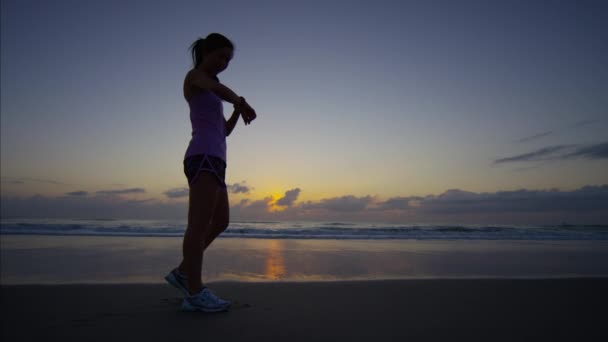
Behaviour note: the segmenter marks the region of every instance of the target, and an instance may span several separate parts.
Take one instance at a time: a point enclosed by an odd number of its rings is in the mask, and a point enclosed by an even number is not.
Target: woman
[[[226,37],[218,33],[211,33],[204,39],[199,39],[190,46],[194,68],[187,73],[183,87],[184,96],[190,107],[190,118],[192,126],[192,136],[183,161],[185,173],[189,186],[188,226],[183,239],[183,259],[180,265],[169,273],[165,278],[168,282],[182,291],[186,296],[182,303],[182,309],[188,311],[218,312],[228,309],[231,303],[218,297],[202,283],[201,278],[204,251],[218,235],[227,228],[229,220],[229,206],[227,190],[225,182],[226,154],[226,138],[232,131],[241,115],[246,125],[256,118],[256,112],[244,99],[219,82],[217,75],[226,69],[233,56],[234,46]],[[229,120],[224,119],[222,100],[233,103],[234,110]]]

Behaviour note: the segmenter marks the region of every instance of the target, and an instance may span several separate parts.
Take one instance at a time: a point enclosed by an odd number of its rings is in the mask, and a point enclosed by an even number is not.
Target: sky
[[[182,94],[183,77],[193,66],[188,47],[197,39],[218,31],[235,44],[233,61],[218,78],[257,109],[258,118],[246,127],[241,119],[227,141],[227,174],[232,219],[320,219],[413,222],[608,222],[608,5],[602,1],[160,1],[55,1],[1,0],[1,176],[2,216],[82,216],[132,218],[180,218],[187,214],[188,188],[182,163],[191,135],[188,106]],[[232,112],[232,104],[223,102],[226,119]]]

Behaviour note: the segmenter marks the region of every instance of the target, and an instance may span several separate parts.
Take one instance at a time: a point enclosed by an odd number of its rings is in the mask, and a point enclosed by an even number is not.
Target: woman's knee
[[[215,219],[213,223],[214,229],[216,232],[220,233],[226,230],[229,224],[228,220],[223,219],[217,220],[219,219]]]
[[[207,240],[215,234],[210,224],[205,225],[193,225],[189,226],[185,235],[185,239],[193,243],[198,243],[203,242]]]

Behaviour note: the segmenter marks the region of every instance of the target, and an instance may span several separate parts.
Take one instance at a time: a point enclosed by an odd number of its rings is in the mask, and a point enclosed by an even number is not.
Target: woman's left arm
[[[240,115],[240,114],[239,110],[238,112],[236,106],[229,120],[226,120],[226,136],[229,136],[232,131],[236,125],[237,122]]]

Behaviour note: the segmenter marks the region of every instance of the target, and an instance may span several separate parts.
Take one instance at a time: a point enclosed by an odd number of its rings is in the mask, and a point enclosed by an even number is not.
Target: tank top
[[[211,91],[205,89],[194,95],[188,102],[190,109],[190,119],[192,127],[192,136],[185,154],[184,159],[190,156],[198,154],[207,154],[221,158],[226,163],[226,134],[225,119],[223,113],[223,107],[221,98]]]

